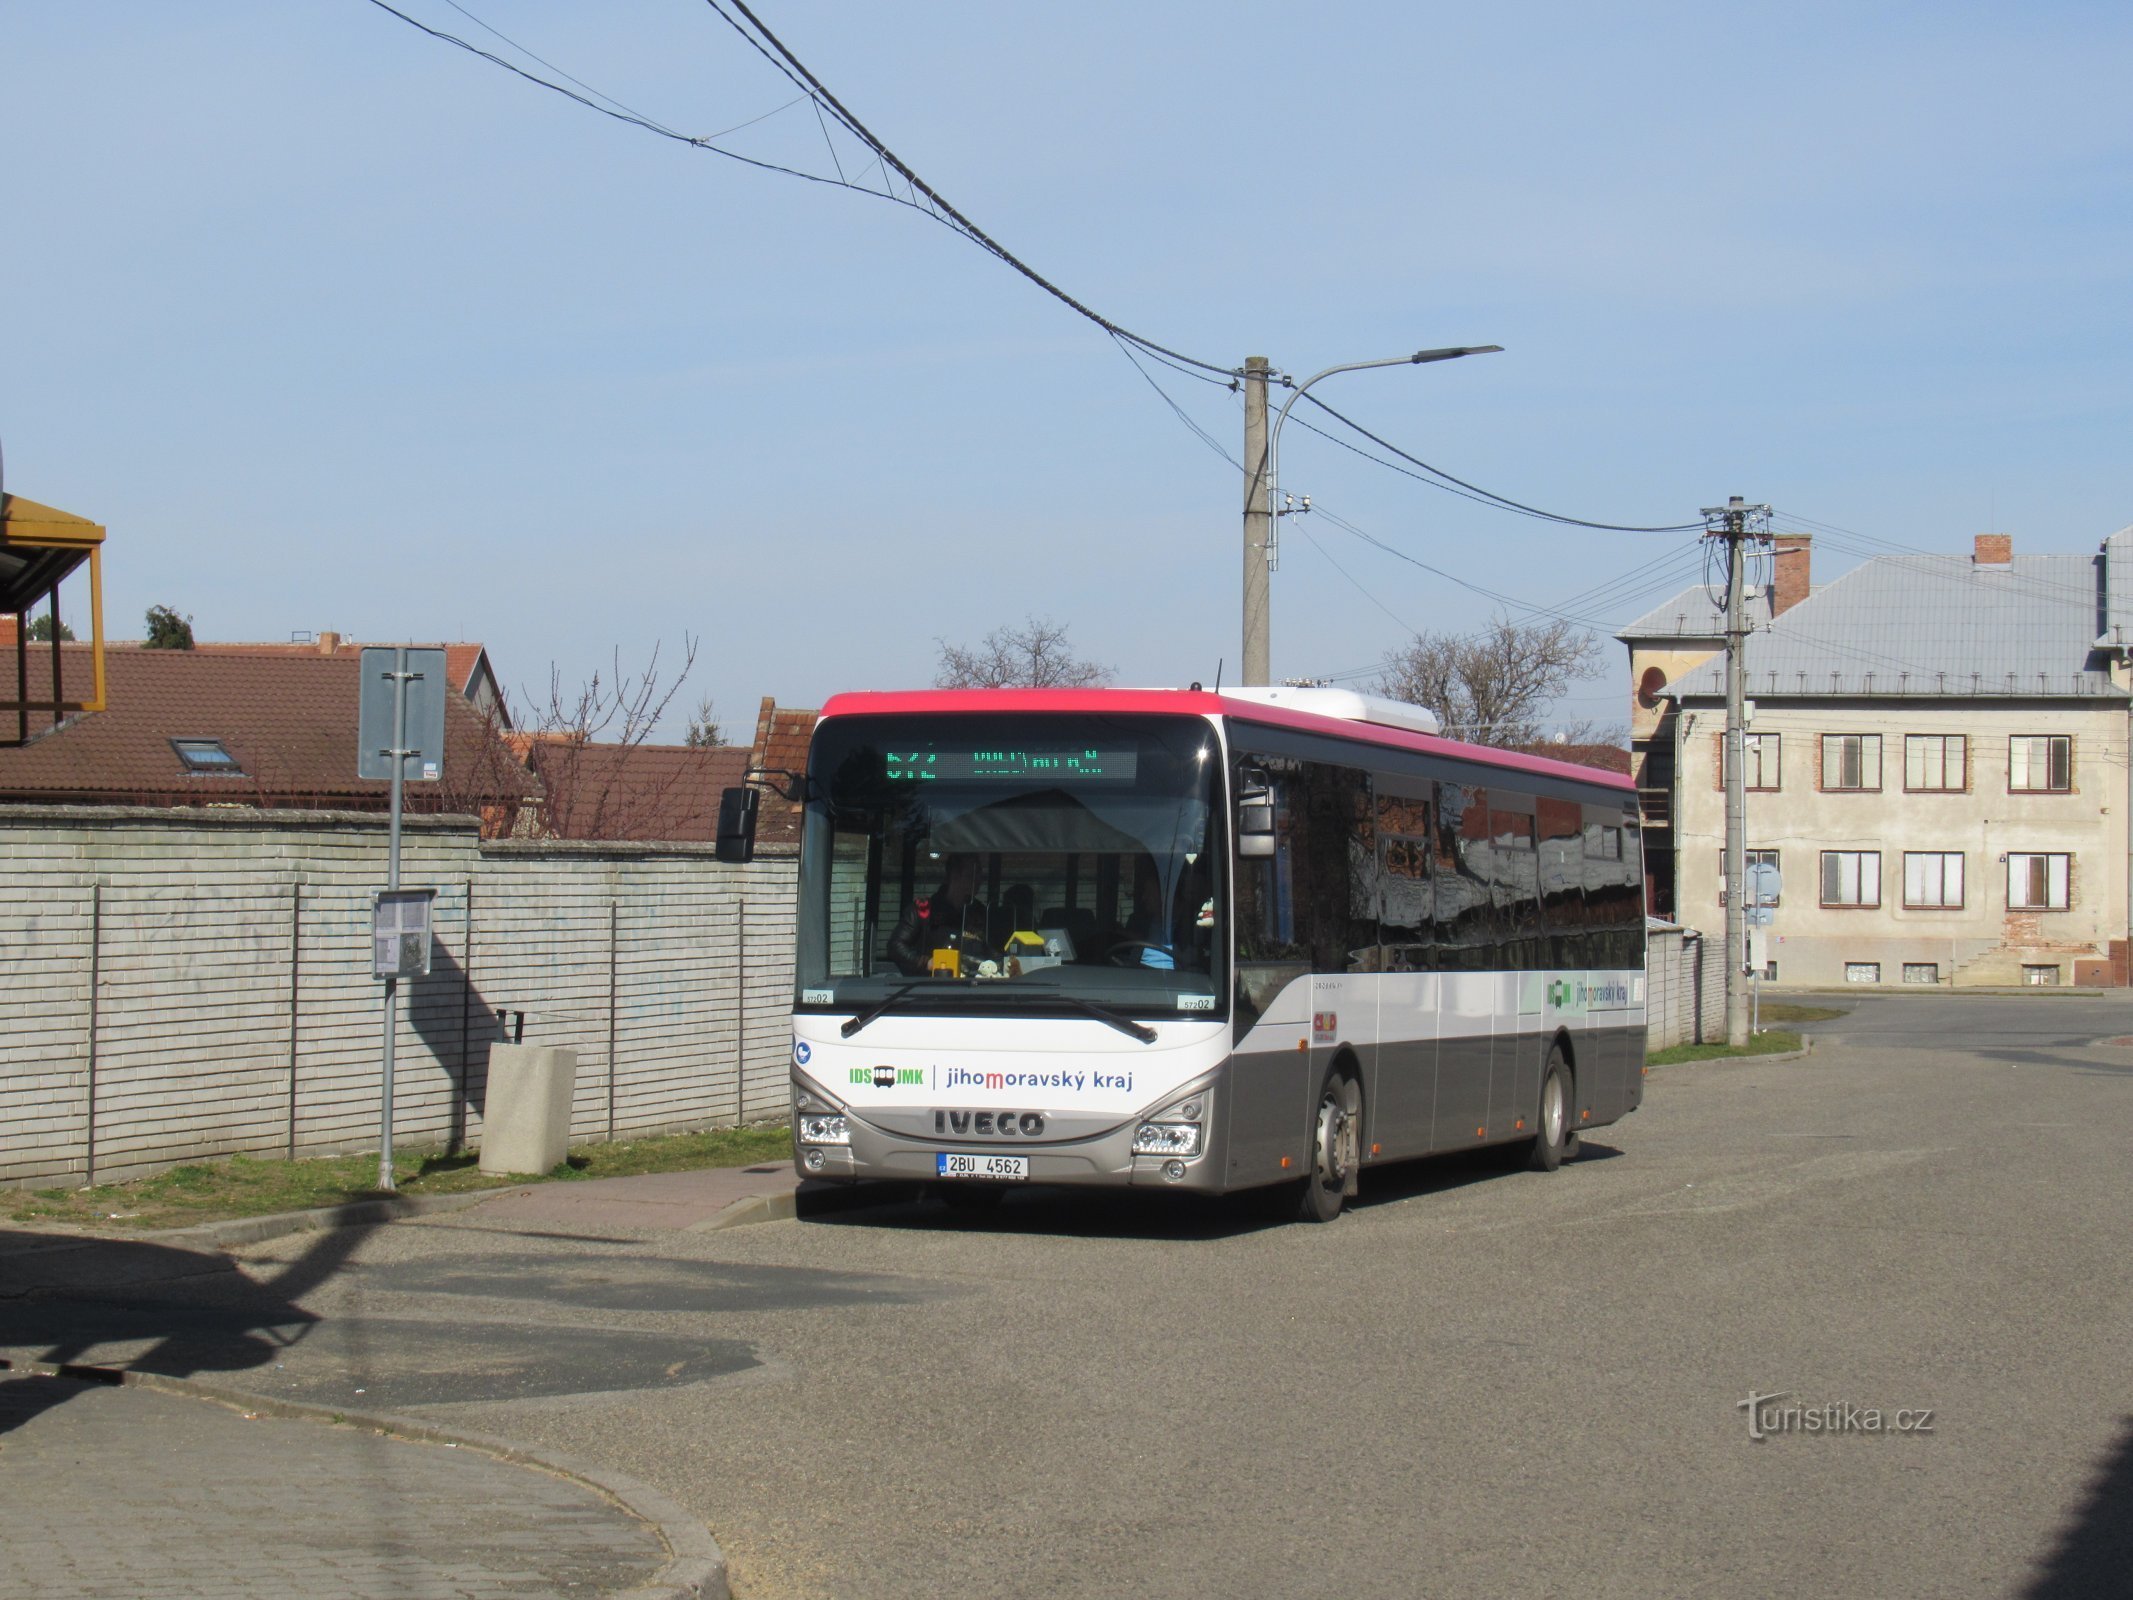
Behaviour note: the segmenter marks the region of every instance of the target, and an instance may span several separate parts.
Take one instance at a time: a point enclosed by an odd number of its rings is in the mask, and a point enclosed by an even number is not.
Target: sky
[[[730,737],[748,738],[759,698],[807,707],[838,691],[929,683],[941,648],[1038,615],[1126,685],[1238,679],[1242,404],[1232,389],[1145,361],[972,242],[905,205],[752,167],[598,114],[420,32],[368,0],[192,4],[83,0],[0,11],[0,441],[8,490],[106,523],[106,629],[133,638],[153,603],[189,614],[200,639],[481,639],[524,717],[563,689],[695,658],[661,732],[673,738],[706,695]],[[1428,346],[1500,343],[1504,354],[1331,376],[1311,392],[1405,452],[1501,495],[1594,522],[1681,525],[1734,493],[1777,507],[1776,527],[1814,531],[1817,582],[1888,550],[1967,551],[1975,532],[2010,531],[2017,551],[2086,551],[2133,518],[2125,445],[2133,425],[2133,10],[2121,4],[1377,4],[763,4],[755,12],[858,120],[1009,252],[1111,322],[1219,369],[1261,354],[1290,377]],[[1282,435],[1281,486],[1315,508],[1284,519],[1272,601],[1272,673],[1362,685],[1412,634],[1561,614],[1606,634],[1703,576],[1696,536],[1564,528],[1448,495],[1305,431],[1307,402]],[[657,122],[758,160],[881,186],[880,172],[704,0],[394,0],[407,14],[552,76],[486,28]],[[1605,670],[1555,706],[1557,720],[1627,721],[1626,655],[1609,639]]]

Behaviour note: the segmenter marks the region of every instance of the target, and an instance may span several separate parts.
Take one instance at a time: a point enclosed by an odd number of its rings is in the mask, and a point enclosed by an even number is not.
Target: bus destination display
[[[1041,782],[1053,783],[1134,782],[1137,768],[1137,751],[1132,748],[1056,747],[951,749],[914,749],[907,748],[884,753],[884,774],[890,781]]]

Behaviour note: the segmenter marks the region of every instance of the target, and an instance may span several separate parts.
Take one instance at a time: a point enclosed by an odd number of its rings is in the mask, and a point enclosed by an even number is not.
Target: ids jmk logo
[[[871,1084],[878,1088],[909,1086],[923,1087],[925,1083],[925,1070],[916,1068],[897,1068],[886,1064],[870,1067],[853,1067],[849,1073],[849,1081],[854,1084]]]
[[[1559,1009],[1569,1004],[1572,996],[1572,985],[1566,980],[1554,980],[1548,985],[1547,996],[1550,1006]]]

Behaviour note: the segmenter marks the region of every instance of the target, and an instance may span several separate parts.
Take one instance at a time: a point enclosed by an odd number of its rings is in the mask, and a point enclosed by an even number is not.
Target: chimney
[[[341,641],[341,634],[336,631],[320,631],[315,638],[319,654],[329,656],[336,654]]]
[[[1781,615],[1810,596],[1811,534],[1791,533],[1774,536],[1774,574],[1772,600],[1772,616]]]
[[[2012,536],[2001,532],[1975,535],[1973,561],[1976,566],[2011,566],[2012,554]]]

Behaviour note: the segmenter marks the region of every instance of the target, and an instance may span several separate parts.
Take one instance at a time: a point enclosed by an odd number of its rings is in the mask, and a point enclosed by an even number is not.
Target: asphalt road
[[[1021,1196],[975,1227],[926,1202],[715,1233],[610,1237],[501,1231],[478,1210],[349,1239],[324,1262],[316,1238],[265,1247],[254,1272],[280,1275],[276,1308],[238,1313],[218,1277],[169,1283],[92,1332],[89,1360],[145,1351],[265,1392],[435,1416],[585,1456],[652,1482],[711,1523],[743,1596],[1411,1595],[2121,1597],[2133,1592],[2133,1178],[2133,1049],[2095,1043],[2133,1030],[2127,998],[1862,997],[1807,1060],[1655,1070],[1643,1109],[1552,1176],[1449,1160],[1373,1175],[1360,1205],[1332,1227],[1269,1226],[1248,1208]],[[1884,1432],[1805,1432],[1810,1416],[1864,1429],[1878,1411]],[[1758,1441],[1743,1401],[1776,1393]]]

